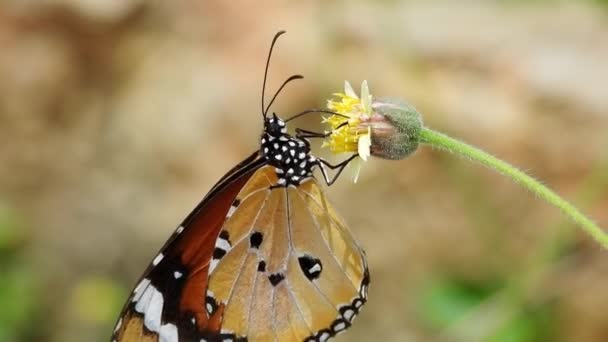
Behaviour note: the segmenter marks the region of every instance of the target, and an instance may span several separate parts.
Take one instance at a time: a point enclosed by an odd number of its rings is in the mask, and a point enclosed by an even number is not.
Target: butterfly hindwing
[[[230,238],[230,247],[210,273],[207,299],[209,308],[222,311],[221,332],[229,336],[246,338],[250,341],[284,341],[323,340],[340,332],[349,326],[366,299],[366,289],[369,279],[364,253],[326,199],[316,181],[312,177],[296,187],[274,187],[277,178],[273,167],[265,166],[256,172],[247,185],[236,198],[240,205],[225,223],[221,234]]]
[[[114,334],[116,341],[198,341],[203,338],[209,341],[228,339],[254,341],[322,341],[348,328],[365,301],[369,277],[364,253],[327,200],[314,178],[310,178],[298,186],[276,187],[277,177],[273,167],[266,165],[232,177],[222,187],[215,187],[217,192],[209,203],[201,205],[196,215],[191,215],[157,256],[134,291]]]

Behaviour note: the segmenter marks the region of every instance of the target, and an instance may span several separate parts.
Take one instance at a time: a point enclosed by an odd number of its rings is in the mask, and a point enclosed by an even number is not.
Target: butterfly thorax
[[[275,116],[266,119],[264,130],[261,140],[261,146],[260,150],[262,157],[268,161],[268,164],[274,166],[278,178],[277,185],[279,186],[298,185],[304,180],[312,176],[312,172],[317,160],[314,156],[310,154],[310,144],[304,139],[298,138],[288,134],[285,126],[285,122]]]

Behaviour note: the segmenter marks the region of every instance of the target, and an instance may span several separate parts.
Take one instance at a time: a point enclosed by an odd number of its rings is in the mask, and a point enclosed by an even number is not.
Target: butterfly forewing
[[[203,296],[207,288],[208,272],[219,232],[233,206],[235,197],[261,165],[256,153],[242,163],[240,168],[235,168],[222,179],[177,229],[145,272],[125,305],[112,336],[112,341],[189,341],[198,336],[200,331],[214,324],[213,318],[207,314],[203,305],[204,300]],[[216,325],[219,329],[219,318],[216,316]]]

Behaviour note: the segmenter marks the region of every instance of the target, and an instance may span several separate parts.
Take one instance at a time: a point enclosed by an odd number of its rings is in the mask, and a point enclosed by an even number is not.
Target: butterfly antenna
[[[272,105],[277,97],[286,85],[293,80],[301,79],[304,77],[301,75],[293,75],[283,82],[283,83],[279,88],[268,105],[264,111],[264,116],[265,118],[269,109]]]
[[[269,66],[270,61],[274,45],[279,37],[287,31],[282,30],[278,32],[277,32],[274,37],[271,44],[269,51],[265,68],[264,78],[263,80],[262,97],[261,102],[262,100],[262,113],[264,118],[266,118],[267,113],[266,113],[264,101],[265,95],[265,89],[267,78]]]
[[[328,110],[320,109],[311,109],[296,114],[288,118],[288,119],[284,120],[284,122],[288,122],[302,116],[312,113],[322,113],[334,115],[342,117],[349,120],[349,116]]]

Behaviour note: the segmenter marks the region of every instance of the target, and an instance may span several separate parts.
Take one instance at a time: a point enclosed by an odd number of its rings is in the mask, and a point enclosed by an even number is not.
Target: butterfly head
[[[285,122],[274,114],[273,112],[272,116],[266,117],[264,121],[264,134],[270,136],[277,138],[283,135],[287,135],[287,130]]]

